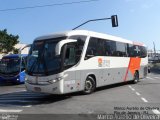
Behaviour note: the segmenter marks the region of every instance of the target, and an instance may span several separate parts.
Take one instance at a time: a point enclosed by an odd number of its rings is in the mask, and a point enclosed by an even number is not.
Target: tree
[[[7,53],[15,50],[14,46],[18,43],[19,43],[19,39],[18,41],[19,37],[20,36],[16,35],[8,34],[7,31],[7,29],[3,29],[5,30],[0,30],[0,53],[5,53],[6,54]]]
[[[14,47],[13,54],[18,54],[19,53],[19,49],[15,48]]]

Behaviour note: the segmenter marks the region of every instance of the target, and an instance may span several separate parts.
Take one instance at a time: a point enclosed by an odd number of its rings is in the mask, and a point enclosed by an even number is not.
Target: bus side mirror
[[[118,19],[117,15],[112,15],[111,17],[112,27],[118,27]]]
[[[55,54],[56,56],[60,55],[62,47],[64,44],[73,42],[77,42],[77,40],[71,39],[65,39],[67,40],[63,40],[59,42],[58,42],[55,48]]]

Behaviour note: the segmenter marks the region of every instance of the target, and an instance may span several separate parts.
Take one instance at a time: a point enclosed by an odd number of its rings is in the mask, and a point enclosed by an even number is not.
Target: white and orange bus
[[[148,62],[146,46],[144,44],[127,40],[122,38],[109,35],[90,31],[82,30],[74,30],[66,32],[53,34],[39,37],[35,39],[30,50],[28,57],[26,73],[27,75],[25,84],[28,91],[41,92],[55,94],[64,94],[78,91],[82,91],[86,94],[92,93],[97,87],[103,86],[116,83],[128,81],[132,81],[136,83],[142,78],[147,77],[147,68]]]

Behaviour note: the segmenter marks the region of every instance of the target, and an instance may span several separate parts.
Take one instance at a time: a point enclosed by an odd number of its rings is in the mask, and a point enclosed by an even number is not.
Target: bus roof
[[[94,37],[96,37],[104,39],[112,40],[120,42],[128,43],[137,45],[146,46],[145,44],[138,42],[131,41],[123,38],[111,35],[103,33],[93,32],[95,31],[81,30],[70,30],[70,31],[55,33],[47,35],[41,36],[36,38],[35,41],[40,40],[55,38],[60,37],[69,36],[78,35],[82,35],[89,36],[87,35]]]
[[[12,54],[4,56],[3,56],[2,60],[4,58],[16,58],[20,56],[25,57],[28,55],[26,54]]]

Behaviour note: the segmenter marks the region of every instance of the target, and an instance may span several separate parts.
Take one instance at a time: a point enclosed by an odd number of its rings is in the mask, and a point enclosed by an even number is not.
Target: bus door
[[[62,50],[63,54],[62,52],[63,57],[62,62],[65,79],[64,77],[64,86],[65,86],[64,88],[66,92],[75,91],[76,87],[75,85],[76,83],[76,78],[75,67],[73,67],[76,63],[76,43],[68,43],[64,45],[62,49],[64,50]]]

